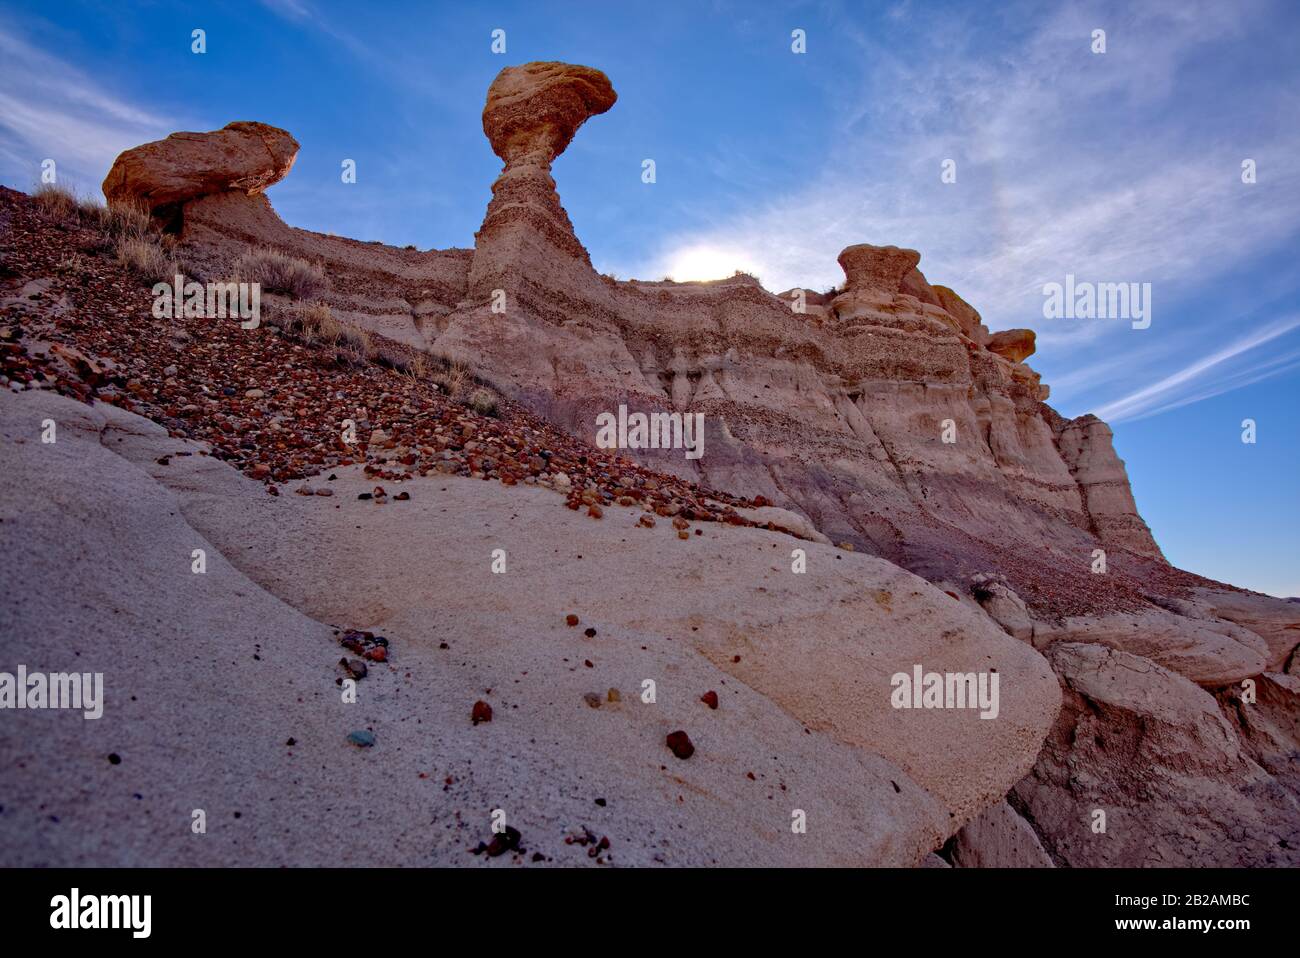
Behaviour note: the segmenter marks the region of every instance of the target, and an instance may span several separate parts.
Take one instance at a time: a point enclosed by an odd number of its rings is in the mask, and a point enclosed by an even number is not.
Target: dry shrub
[[[172,282],[179,269],[153,238],[123,237],[114,244],[117,260],[151,284],[161,282]]]
[[[366,330],[351,324],[340,324],[337,343],[348,355],[354,361],[360,363],[369,361],[375,354],[370,335]]]
[[[147,207],[138,203],[116,203],[107,206],[91,197],[80,198],[68,187],[56,184],[42,184],[35,189],[31,197],[47,214],[60,221],[88,226],[100,230],[108,241],[105,248],[113,248],[117,241],[124,238],[140,239],[155,233],[151,228],[151,220]]]
[[[151,234],[151,219],[147,210],[142,206],[124,203],[115,203],[105,206],[94,204],[86,204],[82,206],[83,214],[102,230],[108,237],[115,241],[124,238],[143,238]],[[174,244],[174,237],[166,238]]]
[[[466,365],[458,360],[445,359],[441,360],[444,365],[442,369],[432,374],[431,380],[436,384],[450,397],[459,399],[473,381],[472,373]]]
[[[58,184],[44,183],[36,186],[31,195],[36,204],[49,216],[60,221],[71,221],[78,218],[80,202],[74,192],[70,188]]]
[[[467,399],[467,405],[472,409],[482,415],[496,417],[499,412],[497,400],[495,396],[487,390],[479,388]]]
[[[326,304],[318,302],[296,303],[288,312],[288,330],[296,333],[303,342],[310,345],[315,342],[321,342],[329,346],[337,345],[342,334],[342,324],[334,318],[330,307]]]
[[[246,252],[235,263],[235,274],[240,281],[258,283],[264,292],[281,293],[296,299],[310,299],[316,297],[327,288],[328,282],[323,270],[319,265],[285,254],[273,249],[263,247]]]

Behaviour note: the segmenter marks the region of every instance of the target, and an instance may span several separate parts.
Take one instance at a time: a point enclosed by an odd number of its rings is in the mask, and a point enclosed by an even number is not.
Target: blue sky
[[[119,151],[180,129],[209,130],[236,119],[257,119],[290,129],[303,146],[293,173],[269,192],[282,217],[296,226],[423,248],[472,245],[499,165],[481,132],[484,91],[501,66],[546,58],[603,68],[621,96],[612,111],[589,122],[554,169],[561,196],[598,269],[623,277],[690,279],[713,270],[750,269],[772,290],[839,283],[838,250],[856,241],[916,247],[926,276],[961,292],[993,329],[1028,326],[1039,332],[1038,368],[1063,415],[1095,412],[1112,423],[1143,514],[1172,562],[1198,572],[1278,595],[1300,595],[1300,482],[1300,6],[1292,2],[1194,3],[921,3],[754,2],[357,4],[314,0],[173,4],[161,2],[0,2],[0,183],[30,190],[46,157],[57,160],[61,180],[93,193]],[[1139,330],[1122,320],[1044,319],[1042,284],[1079,281],[1152,283],[1152,326]],[[357,161],[357,184],[340,183],[341,160]],[[207,31],[207,53],[190,53],[192,29]],[[807,53],[791,53],[791,30],[806,30]],[[1240,442],[1244,418],[1257,421],[1257,443]],[[491,53],[491,31],[506,30],[506,54]],[[644,158],[656,160],[657,183],[640,182]],[[1241,162],[1256,160],[1257,183],[1241,183]],[[1106,53],[1090,52],[1092,30],[1106,30]],[[956,183],[940,182],[943,160],[956,161]]]

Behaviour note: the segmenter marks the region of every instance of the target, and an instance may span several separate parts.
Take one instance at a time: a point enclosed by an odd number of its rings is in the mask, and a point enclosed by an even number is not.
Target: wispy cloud
[[[1131,393],[1097,409],[1096,416],[1113,421],[1140,418],[1216,395],[1294,368],[1300,357],[1300,351],[1269,355],[1250,367],[1238,370],[1229,378],[1207,387],[1204,382],[1206,374],[1236,358],[1285,335],[1300,326],[1300,315],[1293,315],[1269,324],[1248,334],[1144,388]],[[1189,394],[1188,387],[1200,386]]]
[[[465,101],[446,90],[451,84],[447,77],[430,73],[428,59],[421,48],[412,49],[401,42],[391,43],[391,33],[380,34],[390,42],[375,44],[342,27],[324,11],[306,0],[260,0],[262,6],[284,21],[305,32],[319,34],[340,47],[390,85],[393,90],[416,95],[448,108],[457,109],[464,107]]]
[[[179,128],[176,121],[106,92],[102,79],[89,77],[75,66],[40,49],[6,25],[0,23],[0,59],[6,64],[0,72],[0,154],[6,179],[24,190],[39,181],[43,159],[55,159],[59,180],[88,193],[95,192],[114,159],[123,150],[163,136]]]
[[[297,25],[314,29],[334,40],[360,59],[376,64],[383,62],[371,48],[351,33],[338,27],[324,15],[305,0],[261,0],[262,5],[284,19]]]
[[[827,145],[825,168],[812,184],[733,219],[672,237],[638,264],[618,264],[622,275],[663,275],[684,249],[733,251],[752,263],[766,286],[774,291],[800,285],[823,289],[843,280],[835,256],[853,242],[891,243],[919,248],[927,277],[958,289],[994,329],[1029,325],[1039,332],[1039,361],[1063,357],[1116,367],[1115,355],[1133,355],[1139,342],[1127,323],[1054,323],[1041,317],[1042,285],[1072,273],[1082,281],[1152,282],[1157,329],[1145,339],[1177,335],[1178,347],[1140,351],[1152,364],[1127,363],[1121,377],[1068,376],[1052,382],[1056,398],[1076,407],[1097,403],[1118,418],[1144,414],[1211,386],[1250,381],[1215,352],[1167,376],[1168,366],[1198,337],[1212,343],[1220,328],[1198,329],[1185,318],[1208,285],[1294,240],[1300,219],[1300,132],[1280,119],[1300,107],[1286,83],[1260,84],[1243,79],[1241,90],[1198,87],[1206,69],[1256,42],[1244,32],[1270,20],[1270,4],[1253,2],[1250,12],[1181,1],[1163,4],[1068,7],[1044,20],[1035,6],[1014,6],[1001,14],[938,18],[916,26],[923,50],[899,58],[884,39],[861,29],[860,16],[846,12],[842,34],[861,44],[867,66],[861,78],[838,77],[836,133]],[[1158,402],[1113,396],[1136,380],[1164,384]],[[1087,49],[1092,28],[1103,25],[1108,29],[1108,52],[1096,56]],[[1255,314],[1263,301],[1233,295],[1233,320]],[[1260,183],[1242,184],[1239,165],[1246,156],[1259,162]],[[940,162],[957,160],[957,184],[940,183]],[[1233,356],[1257,362],[1248,345]],[[1247,344],[1268,330],[1242,337]]]

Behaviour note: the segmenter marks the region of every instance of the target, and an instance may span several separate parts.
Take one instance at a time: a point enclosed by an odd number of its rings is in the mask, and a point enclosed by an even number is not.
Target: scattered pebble
[[[506,826],[503,832],[495,833],[492,839],[483,849],[489,857],[497,857],[508,851],[518,850],[522,837],[520,832],[512,826]]]
[[[361,659],[344,657],[339,660],[339,664],[344,668],[353,679],[359,680],[365,678],[368,672],[368,668],[365,662]]]
[[[667,735],[666,744],[676,757],[682,760],[688,759],[694,754],[695,748],[686,732],[682,730],[677,730]]]
[[[387,638],[372,633],[349,629],[339,639],[341,645],[356,656],[375,662],[383,662],[387,660],[389,643]]]

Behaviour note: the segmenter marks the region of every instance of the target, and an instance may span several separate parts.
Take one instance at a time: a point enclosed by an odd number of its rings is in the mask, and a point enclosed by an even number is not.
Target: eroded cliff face
[[[678,450],[626,453],[713,489],[764,499],[800,516],[786,524],[884,558],[927,579],[1044,653],[1060,678],[1065,704],[1032,772],[999,807],[961,838],[958,858],[994,861],[1009,848],[1059,864],[1285,863],[1300,855],[1295,675],[1300,612],[1294,604],[1242,592],[1168,566],[1138,511],[1109,427],[1091,415],[1067,421],[1047,405],[1048,389],[1027,362],[1036,348],[1032,330],[988,331],[976,310],[949,288],[928,283],[916,251],[861,243],[840,253],[846,282],[833,296],[795,289],[776,296],[745,274],[714,282],[620,282],[596,273],[560,202],[550,165],[586,120],[611,108],[617,98],[606,76],[589,68],[542,62],[504,70],[488,91],[483,130],[504,164],[473,250],[417,252],[311,233],[285,226],[260,192],[224,187],[185,199],[179,211],[191,259],[217,276],[248,244],[267,244],[323,263],[333,283],[328,302],[343,317],[392,338],[468,361],[489,380],[581,438],[595,442],[598,414],[616,411],[703,413],[705,454],[692,460]],[[1094,809],[1110,810],[1112,829],[1101,837],[1088,828]],[[1258,703],[1242,704],[1240,683],[1252,677],[1264,690]],[[129,178],[143,195],[152,189],[147,174]],[[266,159],[262,179],[279,167]]]
[[[713,488],[760,494],[775,504],[804,514],[830,538],[891,559],[932,579],[962,581],[989,567],[1007,572],[1031,602],[1050,612],[1139,604],[1150,564],[1162,566],[1160,552],[1138,514],[1107,429],[1064,423],[1044,402],[1048,391],[1024,361],[1033,351],[1033,332],[1019,329],[990,335],[975,310],[951,290],[928,284],[915,251],[867,245],[850,246],[839,258],[847,279],[842,292],[828,300],[803,290],[776,297],[747,275],[710,283],[617,282],[595,273],[559,202],[549,164],[583,121],[613,105],[614,91],[584,68],[543,64],[505,70],[489,91],[483,127],[506,164],[479,235],[464,296],[430,346],[467,359],[581,437],[595,439],[597,413],[618,409],[704,413],[707,454],[692,462],[678,453],[632,453]],[[1110,562],[1126,580],[1121,595],[1087,581],[1095,548],[1125,550]],[[1063,576],[1020,575],[1022,563]],[[494,289],[504,298],[496,312],[491,307]]]

